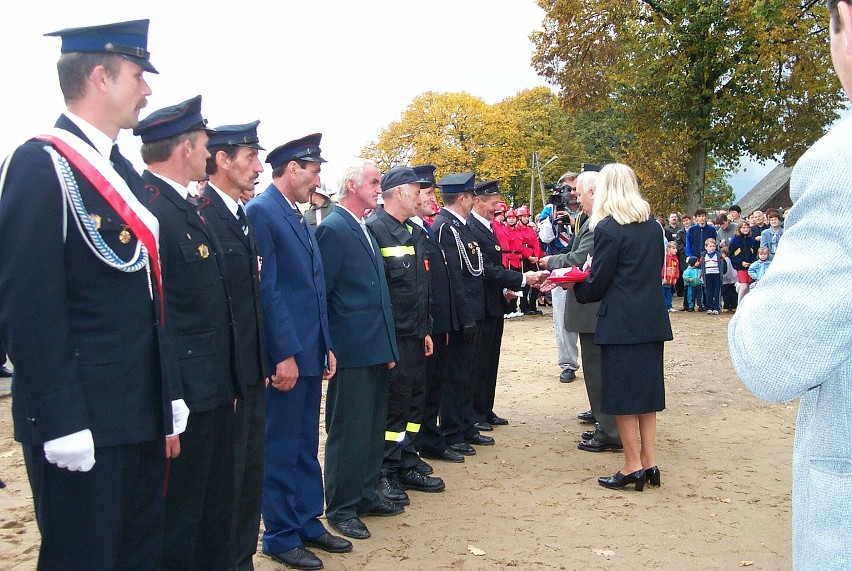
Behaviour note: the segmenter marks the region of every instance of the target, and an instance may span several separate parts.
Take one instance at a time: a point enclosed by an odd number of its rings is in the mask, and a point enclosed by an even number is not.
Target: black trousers
[[[340,368],[329,382],[326,399],[326,428],[327,434],[324,471],[327,520],[331,523],[343,521],[357,516],[359,512],[367,511],[377,506],[381,501],[376,488],[380,477],[384,445],[384,434],[387,421],[388,386],[388,371],[386,363],[366,367]]]
[[[209,411],[190,413],[186,430],[180,437],[182,453],[176,458],[171,460],[166,494],[165,549],[162,568],[177,570],[226,570],[231,560],[230,531],[231,533],[234,486],[234,405],[230,403]]]
[[[473,404],[476,383],[474,375],[474,358],[482,323],[478,321],[476,336],[472,341],[465,341],[461,332],[451,332],[448,350],[447,383],[442,398],[440,410],[440,425],[447,443],[452,444],[463,442],[465,438],[478,434],[478,430],[472,425],[477,422]]]
[[[537,302],[539,295],[539,289],[532,287],[529,284],[522,287],[522,296],[520,300],[520,308],[522,312],[533,311],[537,310]],[[522,270],[523,272],[539,270],[539,266],[524,259],[522,262]]]
[[[493,413],[501,347],[504,324],[504,317],[486,317],[482,325],[479,341],[475,354],[474,376],[476,381],[476,385],[473,404],[477,422],[487,422],[487,418]]]
[[[253,570],[252,558],[256,551],[260,524],[263,480],[265,411],[266,407],[265,383],[262,381],[254,384],[247,385],[245,398],[237,401],[234,420],[235,439],[234,458],[234,496],[231,534],[232,550],[232,570]]]
[[[591,410],[597,422],[595,437],[598,441],[606,444],[622,442],[614,417],[601,411],[601,392],[602,388],[601,365],[601,347],[594,343],[594,333],[579,333],[584,381]]]
[[[33,495],[36,519],[42,537],[37,568],[43,570],[69,569],[90,571],[124,569],[159,569],[163,548],[163,520],[164,508],[163,493],[166,471],[165,444],[162,438],[154,441],[130,445],[95,448],[95,466],[88,472],[70,471],[51,464],[45,460],[43,446],[23,445],[23,455]]]
[[[412,443],[414,438],[419,433],[423,414],[423,400],[425,388],[426,367],[425,346],[424,339],[413,337],[397,337],[396,341],[400,357],[395,368],[389,371],[388,409],[382,470],[386,472],[402,468],[412,468],[418,464],[419,457]]]
[[[430,454],[437,454],[447,449],[448,445],[438,424],[439,411],[446,385],[448,356],[449,356],[448,345],[449,334],[445,333],[433,334],[433,354],[426,359],[427,371],[422,420],[419,433],[415,439],[415,445],[418,451]]]

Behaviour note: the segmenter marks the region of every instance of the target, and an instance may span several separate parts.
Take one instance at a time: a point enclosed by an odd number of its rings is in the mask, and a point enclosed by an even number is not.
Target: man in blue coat
[[[398,358],[394,321],[380,248],[367,229],[364,217],[365,210],[377,208],[377,198],[381,191],[379,170],[373,163],[359,160],[344,169],[339,190],[339,203],[325,221],[317,227],[316,235],[322,257],[327,289],[329,323],[332,341],[338,361],[337,373],[330,379],[326,402],[326,426],[327,434],[325,466],[326,515],[330,524],[344,535],[358,539],[368,538],[371,534],[359,517],[365,515],[387,516],[402,513],[403,508],[380,497],[376,488],[381,474],[388,401],[388,370],[393,368]]]
[[[319,248],[297,205],[308,201],[311,192],[320,185],[321,153],[319,146],[322,134],[315,134],[283,144],[270,152],[266,159],[272,169],[272,184],[248,205],[247,212],[254,228],[259,253],[262,259],[261,299],[266,330],[266,356],[270,369],[275,371],[267,390],[267,402],[265,438],[266,446],[262,510],[264,523],[263,552],[285,565],[301,569],[321,569],[323,562],[304,546],[313,546],[331,552],[351,551],[352,542],[330,535],[318,518],[323,514],[323,479],[318,459],[319,421],[322,381],[335,373],[336,365],[329,332],[325,282]]]

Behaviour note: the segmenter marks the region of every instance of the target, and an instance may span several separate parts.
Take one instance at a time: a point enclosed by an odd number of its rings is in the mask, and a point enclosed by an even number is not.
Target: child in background
[[[702,283],[698,257],[693,256],[689,256],[686,261],[688,266],[683,275],[684,284],[686,289],[684,297],[685,301],[685,307],[680,311],[694,311],[694,307],[699,303],[697,297],[700,296]]]
[[[752,263],[748,270],[749,275],[754,281],[749,285],[749,289],[753,289],[758,281],[761,279],[769,267],[771,262],[769,258],[770,254],[769,248],[765,246],[761,246],[758,250],[758,260]]]
[[[720,250],[721,255],[727,266],[727,270],[722,276],[722,290],[721,294],[723,306],[723,310],[731,313],[736,310],[738,301],[738,295],[736,289],[736,285],[738,282],[738,276],[735,268],[728,255],[729,250],[727,246],[723,246]]]
[[[678,245],[676,241],[670,241],[667,245],[664,265],[662,271],[662,282],[664,297],[668,311],[673,312],[677,311],[672,306],[672,290],[680,276],[678,256]]]
[[[704,244],[705,253],[701,256],[700,267],[704,284],[704,293],[705,305],[707,309],[707,314],[714,315],[719,315],[721,308],[721,295],[722,279],[727,267],[725,261],[716,250],[716,240],[712,238],[707,238]]]

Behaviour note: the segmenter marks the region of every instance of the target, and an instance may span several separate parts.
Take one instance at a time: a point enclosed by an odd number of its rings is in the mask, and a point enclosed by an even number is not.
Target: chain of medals
[[[476,247],[477,261],[477,268],[474,268],[468,255],[467,250],[461,239],[458,231],[454,227],[450,226],[450,229],[454,237],[459,253],[460,261],[462,261],[471,275],[478,278],[483,272],[483,259],[480,247]]]
[[[67,235],[67,204],[70,203],[76,224],[86,244],[96,257],[111,267],[124,272],[135,272],[149,267],[149,258],[148,253],[141,240],[137,240],[136,249],[130,260],[124,261],[103,239],[96,223],[89,215],[84,204],[75,178],[67,160],[50,145],[43,148],[52,158],[62,191],[63,201],[63,236]]]

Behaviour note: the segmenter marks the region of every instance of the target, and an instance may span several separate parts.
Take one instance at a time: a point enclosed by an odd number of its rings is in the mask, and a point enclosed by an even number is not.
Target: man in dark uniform
[[[388,370],[394,367],[399,357],[396,346],[392,310],[379,246],[368,232],[363,216],[365,211],[375,209],[380,191],[380,172],[372,162],[357,160],[343,170],[340,187],[340,199],[330,216],[317,227],[316,236],[322,256],[326,282],[330,332],[338,365],[336,375],[330,379],[326,400],[326,432],[325,472],[326,516],[330,524],[343,535],[358,539],[368,538],[371,534],[359,516],[391,516],[403,513],[404,507],[385,500],[378,494],[377,485],[380,478],[387,418]]]
[[[261,291],[267,342],[267,366],[275,372],[266,390],[267,408],[265,436],[266,455],[262,509],[264,525],[263,552],[277,561],[297,569],[320,569],[323,562],[306,546],[312,546],[335,554],[352,550],[352,542],[330,534],[319,520],[324,508],[323,481],[318,456],[320,406],[323,380],[334,375],[336,365],[329,332],[325,282],[319,248],[296,203],[306,202],[312,190],[319,185],[322,159],[320,147],[321,134],[317,133],[283,144],[269,153],[266,160],[272,167],[272,184],[249,205],[247,211],[257,238],[258,249],[263,261]]]
[[[475,185],[473,191],[473,207],[467,219],[467,227],[480,246],[484,265],[484,292],[485,316],[482,322],[478,344],[475,353],[474,373],[475,385],[473,405],[476,422],[475,426],[480,430],[491,431],[492,425],[505,425],[509,422],[496,415],[493,410],[505,314],[509,305],[504,291],[518,291],[525,286],[535,287],[548,272],[528,271],[524,273],[504,268],[502,264],[502,249],[492,226],[495,210],[500,201],[500,193],[497,181],[487,181]]]
[[[208,141],[209,158],[206,171],[210,178],[201,196],[200,212],[213,229],[224,253],[226,289],[229,293],[237,336],[236,353],[236,376],[243,398],[236,402],[235,418],[233,523],[231,532],[232,566],[239,569],[250,569],[257,544],[263,479],[264,454],[263,435],[265,416],[265,380],[269,375],[263,358],[265,342],[260,297],[260,262],[251,225],[245,214],[240,198],[242,193],[252,189],[263,167],[258,158],[258,150],[262,150],[256,131],[259,122],[218,127]]]
[[[231,312],[224,280],[224,262],[213,231],[197,212],[195,199],[188,200],[188,183],[205,178],[208,133],[201,112],[201,95],[176,105],[157,110],[141,121],[134,131],[142,140],[141,156],[148,167],[142,176],[149,194],[147,207],[158,218],[160,229],[160,255],[166,299],[166,329],[178,360],[184,398],[191,411],[186,431],[181,438],[183,446],[181,456],[171,462],[166,499],[164,569],[227,569],[229,544],[221,539],[229,534],[231,522],[231,504],[220,499],[231,495],[233,488],[233,405],[236,390],[232,360],[234,356]]]
[[[473,203],[473,173],[445,175],[438,183],[441,187],[444,206],[435,218],[433,228],[447,264],[456,315],[460,328],[449,333],[447,381],[440,408],[440,425],[446,441],[452,450],[464,455],[474,455],[476,450],[470,444],[485,445],[494,445],[494,439],[480,434],[474,425],[477,421],[473,407],[475,384],[473,362],[481,324],[485,317],[485,300],[483,270],[483,259],[480,247],[467,225],[467,219]]]
[[[385,435],[385,449],[379,491],[385,499],[407,505],[409,501],[405,489],[427,492],[441,492],[446,488],[442,479],[424,474],[417,469],[420,459],[412,441],[420,431],[426,371],[426,357],[432,354],[431,319],[429,312],[429,266],[426,260],[424,244],[425,232],[407,219],[416,214],[416,207],[420,200],[420,179],[413,169],[401,166],[392,168],[382,176],[381,183],[384,206],[373,211],[366,223],[380,248],[393,310],[397,346],[400,356],[396,367],[390,371],[387,425]]]
[[[448,271],[444,256],[430,224],[423,222],[425,218],[438,210],[435,194],[436,185],[433,165],[422,165],[413,167],[420,179],[428,182],[421,183],[421,200],[416,207],[418,215],[410,219],[425,232],[424,245],[429,266],[430,286],[430,314],[432,321],[433,354],[427,358],[427,373],[421,425],[415,444],[422,457],[433,458],[456,463],[464,461],[464,456],[449,447],[438,424],[439,407],[445,388],[449,333],[460,329],[451,291]],[[431,473],[431,467],[423,461],[417,468],[427,475]]]
[[[182,432],[188,410],[177,394],[176,375],[162,326],[165,313],[158,250],[158,220],[142,205],[146,192],[142,180],[113,144],[121,129],[135,128],[150,91],[142,72],[156,72],[146,51],[148,20],[51,32],[62,39],[62,53],[57,68],[67,109],[50,132],[19,147],[5,164],[5,185],[0,190],[0,339],[15,365],[12,408],[15,439],[21,442],[42,539],[39,569],[158,569],[162,553],[166,453],[174,457],[180,448],[176,438],[166,451],[165,435]]]

